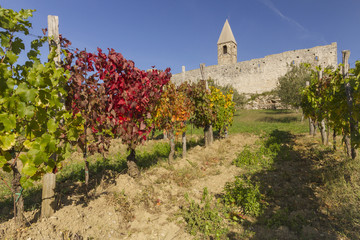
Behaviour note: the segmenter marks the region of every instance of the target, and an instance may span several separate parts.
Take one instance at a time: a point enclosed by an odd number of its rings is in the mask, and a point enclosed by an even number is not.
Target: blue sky
[[[173,73],[181,73],[181,66],[185,64],[186,70],[197,69],[200,63],[204,63],[208,66],[217,64],[217,48],[216,44],[225,20],[228,19],[238,45],[238,61],[243,61],[291,50],[308,48],[338,42],[338,60],[341,61],[341,50],[347,49],[351,51],[350,61],[352,68],[356,60],[360,60],[360,0],[208,0],[134,0],[128,1],[114,0],[0,0],[0,5],[4,8],[10,8],[15,10],[26,9],[37,9],[31,21],[33,25],[32,34],[41,35],[41,28],[47,27],[47,15],[59,15],[60,32],[72,42],[74,47],[94,52],[98,46],[103,49],[112,48],[123,54],[125,58],[133,60],[138,68],[147,69],[154,65],[159,69],[171,68]],[[32,38],[27,36],[28,42]]]

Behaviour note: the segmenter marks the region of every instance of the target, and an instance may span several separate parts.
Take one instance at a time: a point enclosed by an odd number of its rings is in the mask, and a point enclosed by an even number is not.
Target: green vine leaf
[[[0,123],[2,123],[4,127],[4,131],[8,131],[9,132],[15,128],[16,128],[16,116],[12,114],[9,114],[3,113],[1,114],[0,115]]]
[[[17,61],[18,57],[14,52],[10,51],[9,50],[6,54],[7,60],[10,65],[15,65],[13,64]]]
[[[35,165],[35,164],[28,162],[23,166],[22,172],[26,175],[28,176],[32,176],[35,175],[38,169]]]
[[[49,133],[54,133],[57,129],[58,128],[58,124],[56,123],[55,119],[49,119],[47,123],[47,126]]]
[[[20,180],[20,182],[21,186],[25,189],[29,188],[33,186],[33,184],[31,180],[24,176],[22,176]]]
[[[29,90],[29,88],[25,82],[24,82],[20,84],[19,84],[18,88],[15,91],[16,94],[20,96],[21,100],[25,102],[34,102],[35,98],[36,97],[38,93],[37,89],[31,88]]]
[[[3,156],[0,155],[0,168],[1,168],[7,163],[7,159]]]
[[[0,138],[0,148],[4,151],[10,150],[15,144],[16,140],[16,135],[14,134],[10,134],[6,135],[1,135]]]
[[[35,109],[34,106],[30,105],[27,106],[26,103],[22,102],[19,102],[18,105],[17,112],[20,118],[27,118],[29,119],[33,117],[35,113]]]

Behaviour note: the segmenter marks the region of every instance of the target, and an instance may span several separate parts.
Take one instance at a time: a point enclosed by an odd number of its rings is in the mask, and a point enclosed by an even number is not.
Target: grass
[[[312,156],[319,160],[322,167],[317,169],[324,187],[320,193],[322,201],[322,206],[321,210],[331,218],[334,219],[334,228],[338,229],[339,233],[352,239],[360,239],[360,162],[358,158],[353,160],[345,157],[339,152],[333,152],[326,148],[322,148]],[[321,158],[318,156],[324,156]]]
[[[295,134],[300,133],[306,133],[308,130],[308,125],[307,121],[301,122],[301,113],[293,111],[287,110],[238,110],[235,112],[233,124],[229,129],[229,134],[240,133],[251,133],[258,134],[269,133],[276,129],[282,131],[289,131]]]
[[[246,110],[240,109],[235,112],[232,126],[229,127],[229,134],[244,133],[251,133],[259,135],[265,133],[269,133],[276,129],[283,131],[289,131],[295,134],[304,133],[308,132],[308,123],[307,119],[301,122],[301,113],[291,110]],[[194,127],[195,126],[190,125],[187,130],[187,135],[190,136],[194,135],[199,136],[203,136],[203,129]]]
[[[258,217],[257,222],[251,225],[258,229],[255,234],[255,239],[263,239],[265,235],[271,239],[282,238],[278,235],[282,231],[288,238],[305,239],[318,239],[322,233],[325,239],[333,238],[340,239],[360,239],[360,173],[360,164],[359,159],[352,160],[347,158],[343,150],[333,151],[331,147],[319,145],[314,138],[303,135],[295,135],[287,131],[274,130],[256,146],[250,146],[241,151],[234,162],[237,166],[248,169],[246,175],[251,179],[259,183],[259,188],[269,205],[264,213]],[[271,167],[268,166],[268,162],[258,161],[261,155],[271,157]],[[252,171],[252,166],[256,167],[256,171]],[[289,231],[293,236],[289,238]],[[263,148],[268,149],[268,151],[261,150]]]

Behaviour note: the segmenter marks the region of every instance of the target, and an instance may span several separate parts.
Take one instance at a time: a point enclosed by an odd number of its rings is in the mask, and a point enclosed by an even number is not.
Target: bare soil
[[[190,239],[194,238],[185,231],[181,218],[177,216],[179,209],[185,202],[184,194],[188,193],[192,198],[200,198],[204,187],[207,187],[212,194],[220,193],[226,182],[231,181],[243,171],[230,163],[246,144],[253,144],[258,137],[248,134],[231,135],[228,139],[217,140],[208,148],[197,146],[189,150],[186,159],[177,158],[170,167],[167,162],[162,162],[141,173],[140,178],[134,179],[128,175],[107,171],[101,182],[89,194],[89,200],[86,200],[82,191],[82,183],[64,183],[62,188],[68,190],[60,194],[59,210],[51,217],[47,219],[39,219],[39,209],[25,214],[27,221],[32,224],[22,229],[14,229],[14,220],[12,219],[0,225],[0,239]]]
[[[120,174],[113,171],[106,171],[102,179],[91,191],[87,200],[84,196],[82,183],[66,182],[62,184],[58,199],[59,208],[53,216],[47,219],[39,219],[39,210],[26,212],[25,216],[29,224],[24,229],[15,229],[13,218],[0,224],[0,239],[138,239],[194,239],[185,231],[185,223],[179,215],[180,208],[185,204],[185,192],[193,199],[200,199],[205,186],[212,195],[220,195],[226,182],[234,181],[234,177],[247,173],[245,169],[234,166],[232,162],[245,145],[254,145],[259,136],[248,134],[234,134],[225,139],[217,140],[208,148],[197,146],[189,150],[186,159],[176,158],[173,165],[169,166],[167,162],[161,162],[141,172],[141,176],[135,179],[124,173]],[[337,206],[330,206],[333,202],[325,200],[324,169],[327,150],[314,152],[316,140],[307,136],[292,136],[288,144],[293,147],[288,156],[279,157],[272,168],[251,175],[252,180],[260,183],[261,191],[265,195],[268,206],[264,214],[257,218],[250,218],[242,224],[236,225],[228,235],[228,239],[352,239],[342,234],[347,232],[349,236],[359,237],[356,232],[360,230],[356,224],[349,226],[349,222],[341,223],[341,216],[334,214]]]

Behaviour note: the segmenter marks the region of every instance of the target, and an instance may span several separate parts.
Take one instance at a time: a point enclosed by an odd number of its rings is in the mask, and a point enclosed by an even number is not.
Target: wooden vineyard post
[[[42,199],[41,216],[42,218],[46,217],[45,218],[49,217],[53,215],[55,211],[55,195],[56,179],[56,175],[53,173],[48,173],[44,175],[43,180]]]
[[[353,160],[356,156],[356,150],[354,146],[355,144],[355,139],[357,134],[358,128],[358,124],[353,118],[353,99],[351,85],[349,81],[345,81],[345,89],[346,95],[349,114],[350,130],[350,147],[349,144],[348,137],[348,133],[345,137],[345,142],[347,143],[348,155],[352,157]],[[345,79],[349,77],[349,62],[350,52],[351,51],[347,50],[342,51],[342,52],[343,72],[343,78]]]
[[[56,16],[48,15],[48,37],[52,39],[49,40],[49,47],[51,51],[51,47],[56,46],[56,55],[54,58],[57,67],[60,67],[60,59],[61,61],[60,54],[60,48],[59,29],[59,21],[58,16]]]
[[[227,124],[225,125],[224,138],[228,138],[228,131],[229,125]],[[233,96],[232,94],[231,101],[233,101],[234,94]]]
[[[183,84],[186,80],[185,81],[186,77],[186,73],[185,66],[182,66],[182,73],[181,74],[182,78],[182,82]]]
[[[210,122],[210,124],[205,126],[204,129],[204,135],[205,145],[206,147],[210,145],[213,141],[213,136],[212,125]],[[200,64],[200,68],[201,76],[202,80],[204,80],[206,85],[206,90],[209,90],[209,88],[207,80],[205,80],[204,72],[205,64],[203,63]]]
[[[172,164],[174,159],[175,151],[175,141],[174,130],[172,129],[171,128],[168,132],[169,139],[170,145],[170,150],[168,162],[170,164]]]
[[[43,180],[42,198],[41,217],[49,217],[53,215],[55,211],[55,197],[56,177],[55,173],[48,173],[44,175]],[[59,28],[59,21],[57,16],[48,15],[48,26],[49,46],[51,52],[51,46],[56,46],[56,50],[55,63],[57,67],[59,67],[60,61],[60,51]],[[56,158],[55,153],[51,158]]]
[[[182,157],[185,158],[186,156],[187,147],[186,144],[186,129],[182,134]],[[182,83],[184,83],[186,78],[186,73],[185,66],[182,66]],[[186,120],[184,123],[185,127],[187,125]]]
[[[313,121],[310,116],[309,119],[309,135],[315,135],[315,129]],[[306,87],[309,87],[310,86],[310,82],[308,81],[306,81]]]
[[[328,145],[328,138],[327,138],[328,136],[326,130],[326,119],[324,118],[322,118],[319,127],[321,135],[322,143],[324,145]],[[322,81],[323,73],[323,71],[321,70],[319,71],[318,72],[318,78],[319,82]],[[322,115],[324,114],[322,113],[321,113]]]
[[[185,158],[186,156],[187,149],[186,142],[186,129],[182,134],[182,157]]]

